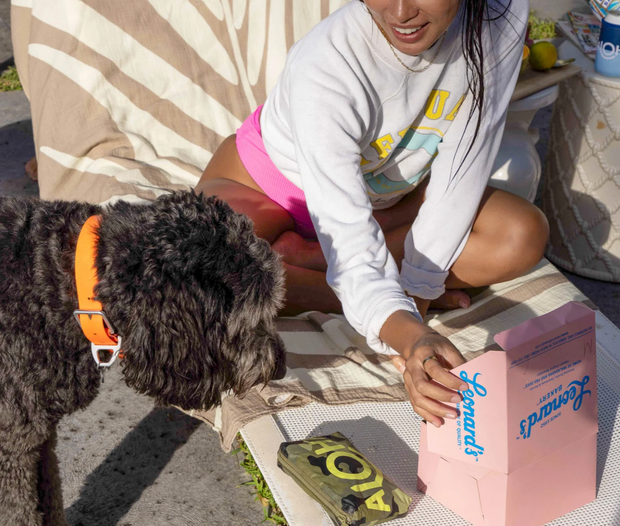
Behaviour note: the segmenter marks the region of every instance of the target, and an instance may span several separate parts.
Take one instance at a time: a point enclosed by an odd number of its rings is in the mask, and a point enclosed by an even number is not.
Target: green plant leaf
[[[533,40],[537,40],[553,38],[557,35],[555,30],[556,22],[552,20],[539,18],[531,12],[528,21],[530,28],[530,32],[529,37]]]
[[[9,66],[7,70],[6,70],[0,74],[0,92],[7,91],[14,91],[23,89],[16,69],[14,66]]]
[[[239,486],[247,485],[252,486],[255,494],[255,501],[260,501],[263,506],[263,510],[265,518],[260,522],[263,523],[268,521],[279,526],[289,526],[277,504],[271,492],[247,446],[240,434],[237,437],[238,446],[233,453],[243,453],[243,458],[238,464],[244,468],[252,480],[241,483]]]

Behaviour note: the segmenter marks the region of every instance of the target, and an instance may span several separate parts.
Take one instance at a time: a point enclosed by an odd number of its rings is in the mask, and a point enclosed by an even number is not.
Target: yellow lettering
[[[465,95],[462,95],[462,96],[459,100],[454,108],[449,114],[446,118],[446,120],[453,121],[457,114],[465,98]]]
[[[349,452],[333,452],[326,458],[326,467],[331,473],[340,478],[350,480],[362,480],[368,478],[372,472],[371,468],[368,465],[363,459]],[[335,464],[335,460],[342,457],[347,457],[355,459],[357,461],[362,465],[363,469],[361,473],[347,473],[338,469]]]
[[[399,132],[398,134],[402,139],[404,136],[410,128],[410,126],[407,127]]]
[[[384,490],[380,490],[375,494],[368,498],[365,502],[368,508],[380,511],[390,512],[392,508],[383,501],[383,497],[385,493]]]
[[[388,156],[389,151],[391,151],[394,141],[390,133],[384,136],[371,143],[371,146],[376,150],[379,155],[379,159],[383,159]]]
[[[425,115],[428,119],[435,120],[439,119],[443,114],[445,107],[446,102],[450,96],[450,92],[442,90],[432,90],[427,102],[426,110]]]
[[[355,491],[363,492],[370,489],[378,488],[382,487],[383,477],[381,473],[377,473],[377,475],[374,481],[368,482],[361,484],[352,486],[351,489]]]
[[[364,155],[360,155],[361,157],[360,166],[362,167],[366,165],[371,163],[372,162],[367,160],[362,156]]]
[[[312,443],[317,445],[323,446],[315,451],[315,454],[320,455],[330,452],[344,449],[345,447],[344,445],[339,443],[328,440],[313,440]]]

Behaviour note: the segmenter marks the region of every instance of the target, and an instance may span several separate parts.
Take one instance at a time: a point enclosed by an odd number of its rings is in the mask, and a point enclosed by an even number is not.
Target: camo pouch
[[[336,524],[340,526],[372,526],[405,515],[411,502],[411,498],[383,476],[382,472],[364,457],[345,436],[337,432],[330,435],[291,442],[283,442],[280,446],[277,457],[278,466],[296,482],[310,497],[319,502]]]

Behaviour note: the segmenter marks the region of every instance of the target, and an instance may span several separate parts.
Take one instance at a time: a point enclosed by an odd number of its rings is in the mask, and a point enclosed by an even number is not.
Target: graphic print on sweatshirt
[[[466,96],[455,97],[448,91],[434,88],[428,97],[424,113],[416,121],[395,134],[391,133],[384,134],[372,142],[363,152],[360,164],[365,179],[367,192],[374,208],[384,208],[390,206],[411,190],[430,172],[433,161],[437,155],[439,145],[452,122],[455,118]]]

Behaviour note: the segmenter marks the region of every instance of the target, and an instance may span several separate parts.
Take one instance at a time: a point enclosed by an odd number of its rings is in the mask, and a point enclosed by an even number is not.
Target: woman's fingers
[[[444,392],[449,394],[447,403],[457,403],[451,401],[452,396],[458,397],[457,393],[448,391],[437,385],[432,385],[424,371],[418,367],[414,367],[405,373],[405,381],[406,387],[414,407],[422,410],[429,414],[439,417],[455,419],[458,416],[456,410],[452,407],[440,403],[438,400],[443,400]],[[436,396],[425,396],[425,392],[431,392]],[[435,392],[439,389],[439,393]],[[423,415],[418,411],[421,416]]]
[[[448,389],[442,385],[439,384],[434,381],[429,381],[428,376],[420,374],[417,381],[414,385],[417,392],[421,395],[441,402],[450,403],[458,403],[463,400],[460,394],[455,390]]]
[[[445,367],[454,368],[466,362],[458,350],[446,339],[445,343],[425,344],[420,346],[415,350],[413,363],[411,365],[419,364],[427,375],[438,383],[442,384],[451,389],[458,390],[468,390],[467,384],[455,375],[447,371]],[[427,359],[430,357],[436,357],[432,359]]]
[[[440,362],[447,368],[453,369],[467,362],[458,350],[449,340],[445,339],[445,342],[442,344],[430,346],[433,353],[436,354]]]
[[[392,362],[399,371],[403,372],[406,387],[413,409],[423,418],[433,425],[439,427],[444,423],[443,418],[457,419],[458,414],[455,408],[449,404],[459,403],[463,397],[457,392],[469,389],[468,384],[447,370],[463,364],[465,360],[456,348],[449,340],[432,331],[418,338],[417,342],[405,356],[390,356]]]
[[[462,398],[458,391],[464,391],[469,388],[467,383],[447,370],[462,364],[465,360],[456,348],[445,337],[435,334],[426,337],[418,344],[413,353],[406,362],[405,383],[414,410],[430,423],[438,427],[443,424],[443,418],[455,419],[458,415],[456,409],[448,404],[454,404],[460,402]]]
[[[440,384],[456,391],[464,391],[468,389],[468,385],[464,381],[448,371],[441,366],[438,360],[430,359],[424,365],[424,372],[431,378]]]
[[[436,416],[420,408],[419,408],[412,404],[414,411],[422,417],[426,422],[431,424],[438,428],[444,423],[443,419]]]
[[[406,362],[404,358],[402,356],[398,355],[391,355],[390,358],[393,364],[397,369],[399,372],[404,373],[406,369]]]

